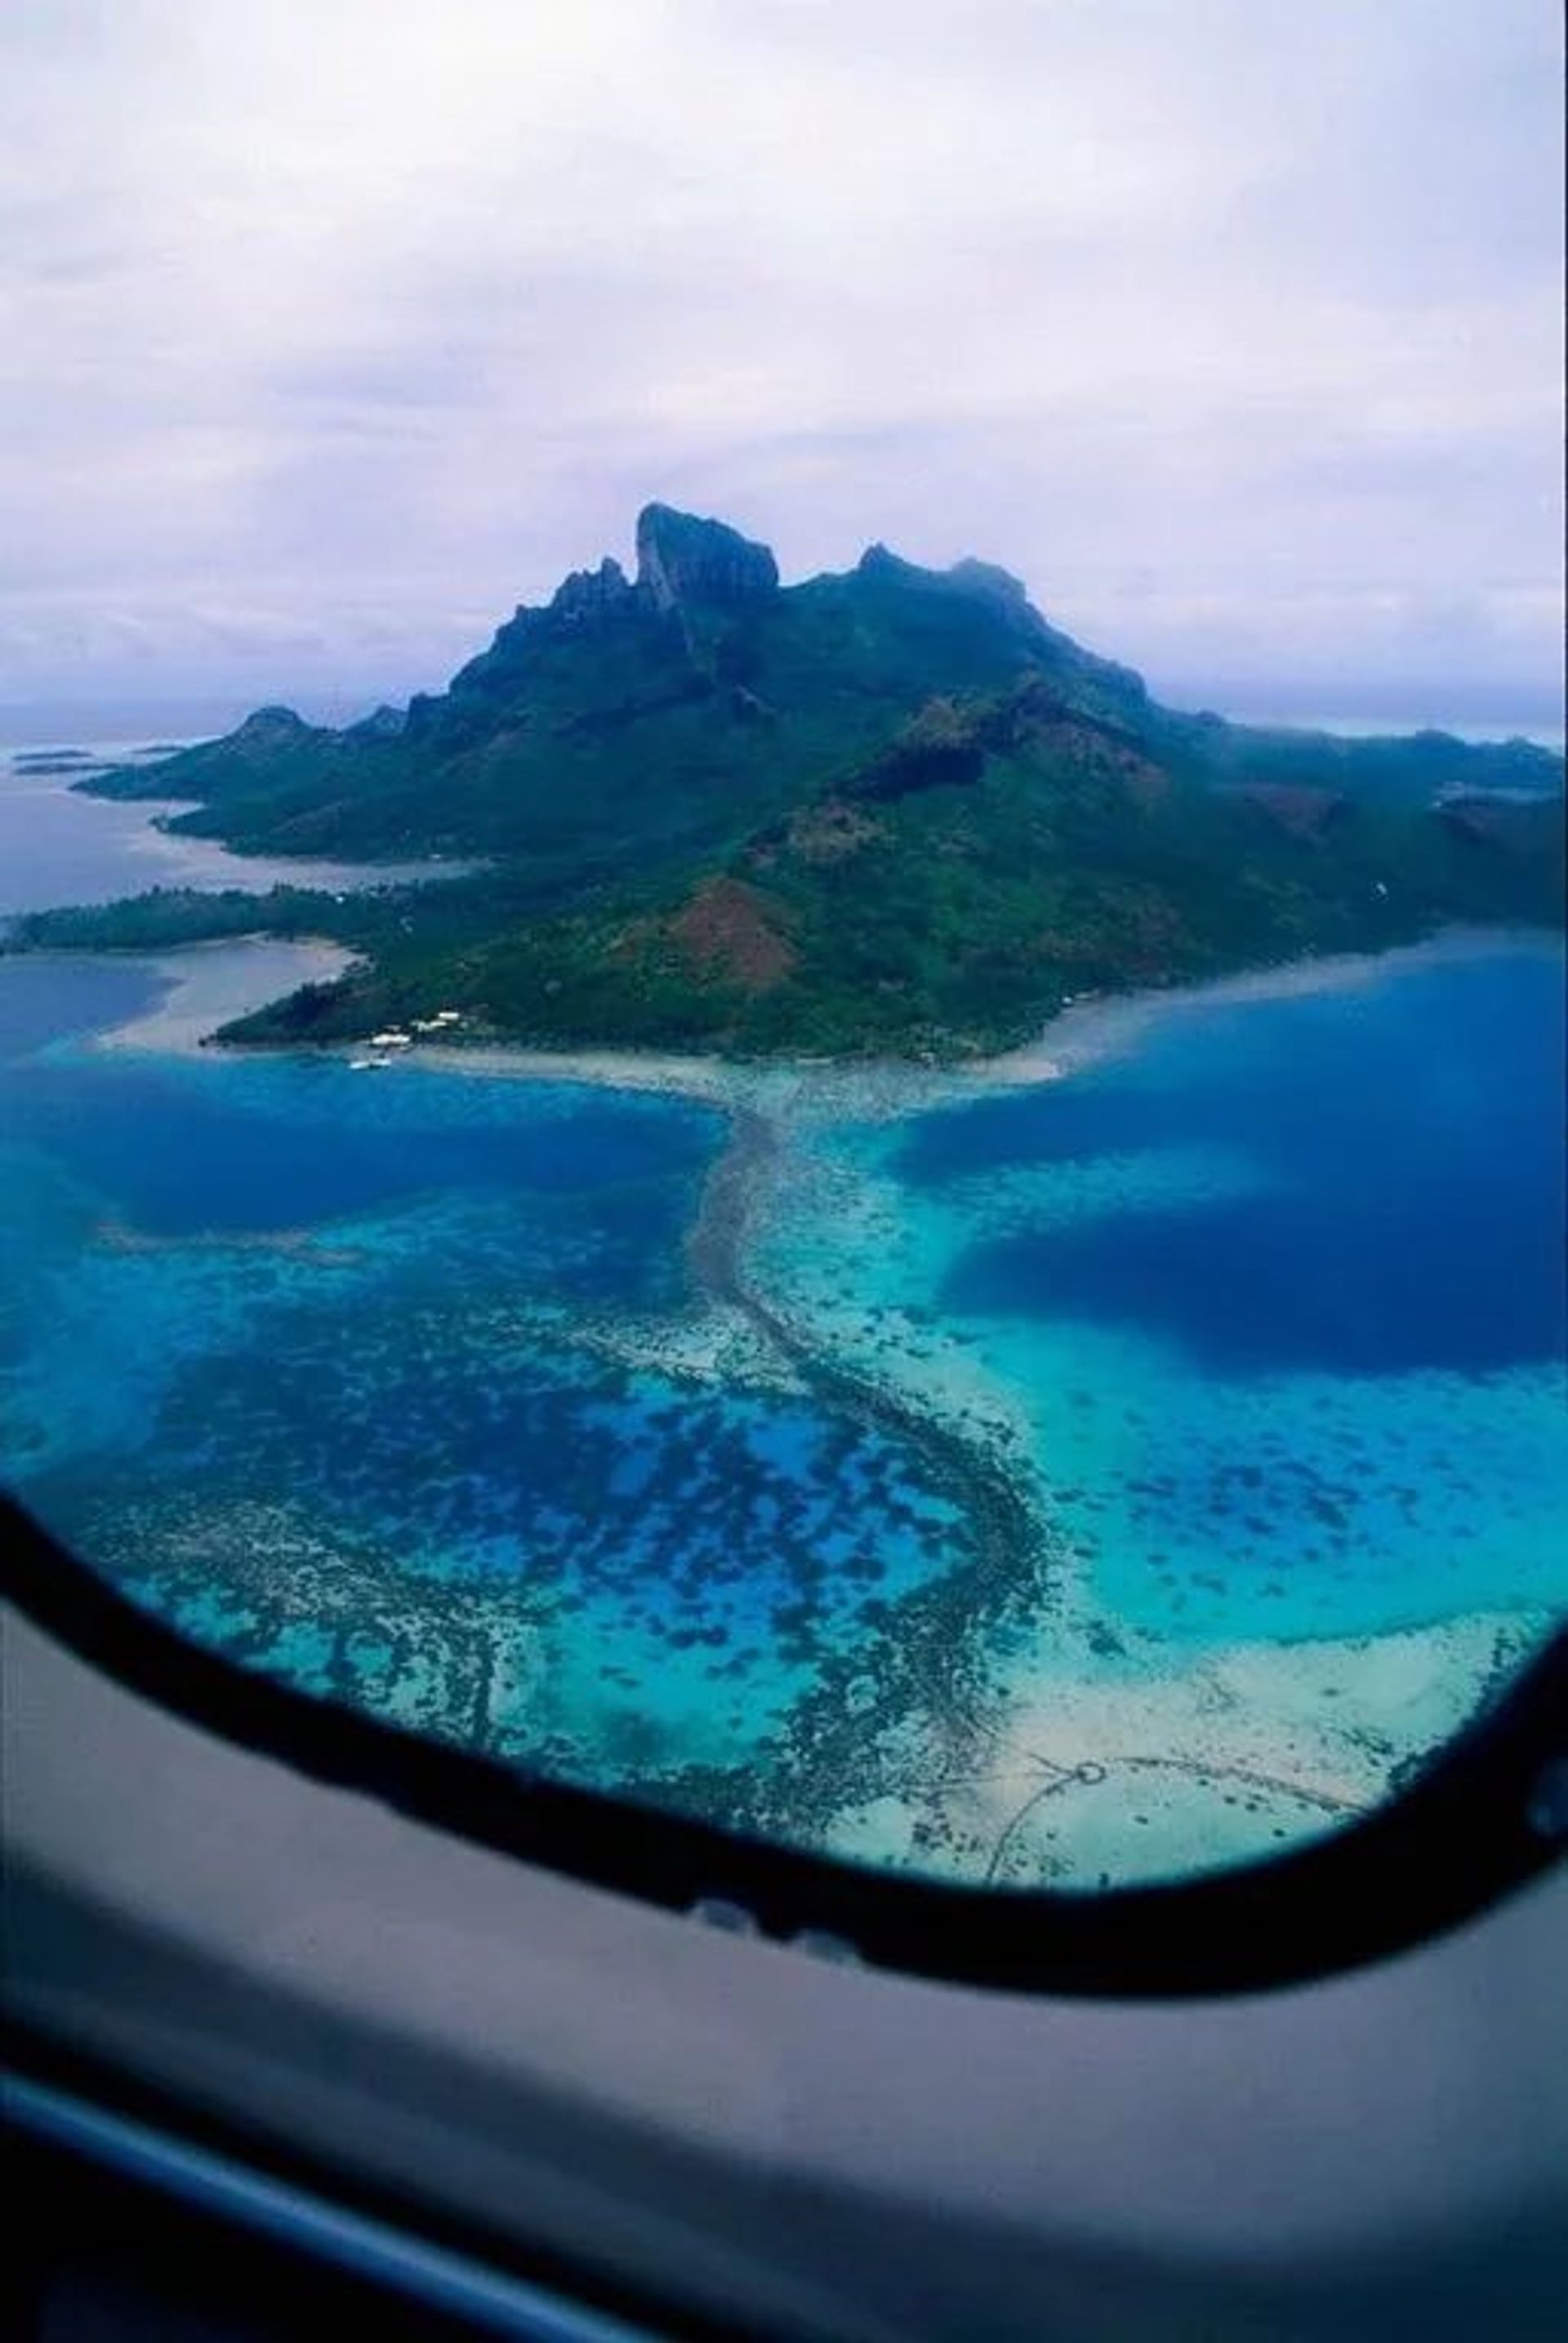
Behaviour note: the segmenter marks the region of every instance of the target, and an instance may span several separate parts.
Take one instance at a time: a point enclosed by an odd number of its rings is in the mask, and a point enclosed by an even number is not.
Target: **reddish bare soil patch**
[[[759,891],[730,877],[721,876],[704,882],[669,923],[668,935],[699,969],[753,991],[764,990],[781,980],[797,963],[797,951],[773,923],[770,906]]]

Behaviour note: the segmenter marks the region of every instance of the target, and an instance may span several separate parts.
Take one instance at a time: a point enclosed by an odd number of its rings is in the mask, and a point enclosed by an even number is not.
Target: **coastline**
[[[56,847],[76,840],[84,849],[107,830],[113,838],[114,860],[70,860],[54,871],[54,886],[18,885],[15,868],[0,870],[0,925],[13,916],[68,903],[84,909],[153,886],[215,894],[232,890],[255,895],[259,904],[275,887],[356,894],[384,887],[434,884],[468,876],[485,867],[482,858],[438,856],[367,862],[333,857],[247,853],[206,836],[179,831],[172,826],[181,816],[200,810],[202,799],[102,796],[90,786],[100,775],[140,768],[155,771],[162,759],[119,741],[89,757],[85,750],[55,752],[85,759],[59,769],[15,761],[35,752],[0,748],[0,815],[26,807],[29,829],[40,810]]]
[[[833,1060],[737,1060],[668,1052],[576,1049],[558,1051],[495,1043],[471,1048],[417,1044],[403,1055],[407,1061],[506,1079],[568,1081],[680,1094],[812,1120],[870,1120],[977,1098],[990,1091],[1053,1081],[1138,1045],[1152,1024],[1170,1015],[1353,990],[1383,976],[1498,954],[1561,950],[1554,930],[1454,925],[1428,939],[1380,952],[1319,956],[1190,983],[1084,999],[1063,1010],[1032,1039],[1010,1050],[946,1066],[900,1059]]]
[[[1503,954],[1562,950],[1562,940],[1552,930],[1455,925],[1415,943],[1395,946],[1383,952],[1317,956],[1190,984],[1151,988],[1074,1002],[1030,1041],[976,1064],[987,1082],[1011,1086],[1054,1080],[1139,1045],[1152,1024],[1170,1015],[1356,990],[1381,976]]]
[[[355,964],[357,956],[347,948],[325,939],[282,940],[258,930],[255,935],[186,945],[160,953],[116,955],[151,969],[166,988],[160,999],[137,1017],[93,1036],[92,1047],[106,1051],[136,1050],[193,1057],[206,1050],[216,1028],[261,1005],[266,1001],[310,982],[333,982]],[[62,954],[65,958],[102,960],[105,954]]]
[[[1171,1015],[1355,990],[1381,976],[1478,957],[1562,950],[1554,930],[1455,926],[1421,941],[1381,952],[1315,957],[1186,984],[1084,999],[1067,1007],[1032,1039],[1005,1051],[952,1065],[929,1065],[905,1060],[742,1060],[668,1051],[417,1041],[398,1054],[397,1065],[508,1081],[566,1082],[687,1097],[719,1107],[750,1110],[786,1120],[877,1120],[974,1099],[993,1091],[1058,1081],[1138,1045],[1153,1023]],[[310,981],[333,981],[357,964],[359,955],[329,939],[277,939],[260,928],[249,935],[186,945],[156,953],[116,954],[151,967],[170,987],[163,1001],[132,1022],[98,1036],[99,1045],[190,1052],[211,1045],[216,1029]],[[345,1059],[363,1052],[364,1041],[332,1044],[319,1054]]]

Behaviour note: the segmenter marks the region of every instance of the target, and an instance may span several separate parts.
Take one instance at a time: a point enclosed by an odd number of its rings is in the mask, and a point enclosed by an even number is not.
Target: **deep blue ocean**
[[[955,1265],[942,1298],[959,1312],[1076,1317],[1138,1327],[1178,1345],[1198,1369],[1237,1379],[1299,1371],[1388,1376],[1426,1367],[1474,1374],[1563,1356],[1563,1099],[1549,1072],[1564,1062],[1561,961],[1542,950],[1440,965],[1352,990],[1223,1008],[1176,1019],[1131,1061],[1086,1068],[1070,1081],[922,1121],[908,1133],[897,1166],[910,1187],[926,1191],[1019,1166],[1070,1166],[1109,1157],[1164,1155],[1178,1148],[1221,1151],[1247,1161],[1254,1180],[1241,1192],[1145,1204],[1084,1225],[1021,1225],[973,1245]]]

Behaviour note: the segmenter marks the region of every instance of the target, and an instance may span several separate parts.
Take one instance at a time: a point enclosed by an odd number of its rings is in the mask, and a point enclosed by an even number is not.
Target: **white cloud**
[[[0,697],[276,679],[280,659],[380,689],[430,682],[514,600],[627,539],[636,505],[656,493],[720,509],[776,543],[788,574],[844,562],[874,536],[932,560],[975,549],[1019,569],[1060,618],[1153,665],[1169,688],[1317,666],[1359,679],[1551,694],[1556,669],[1560,400],[1557,25],[1538,0],[996,0],[964,13],[932,0],[36,0],[0,27],[0,248],[11,256],[0,356]]]

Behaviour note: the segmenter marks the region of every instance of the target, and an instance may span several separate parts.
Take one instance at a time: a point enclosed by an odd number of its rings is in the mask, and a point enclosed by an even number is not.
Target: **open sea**
[[[1563,949],[1549,938],[1461,937],[1377,964],[1070,1013],[1029,1065],[947,1076],[894,1070],[715,1072],[650,1088],[418,1058],[370,1076],[337,1056],[231,1056],[158,1044],[168,968],[124,959],[0,959],[0,1474],[55,1530],[141,1600],[246,1664],[504,1756],[883,1864],[1082,1885],[1252,1854],[1362,1808],[1471,1710],[1568,1604]],[[148,884],[147,813],[0,779],[0,907]]]

